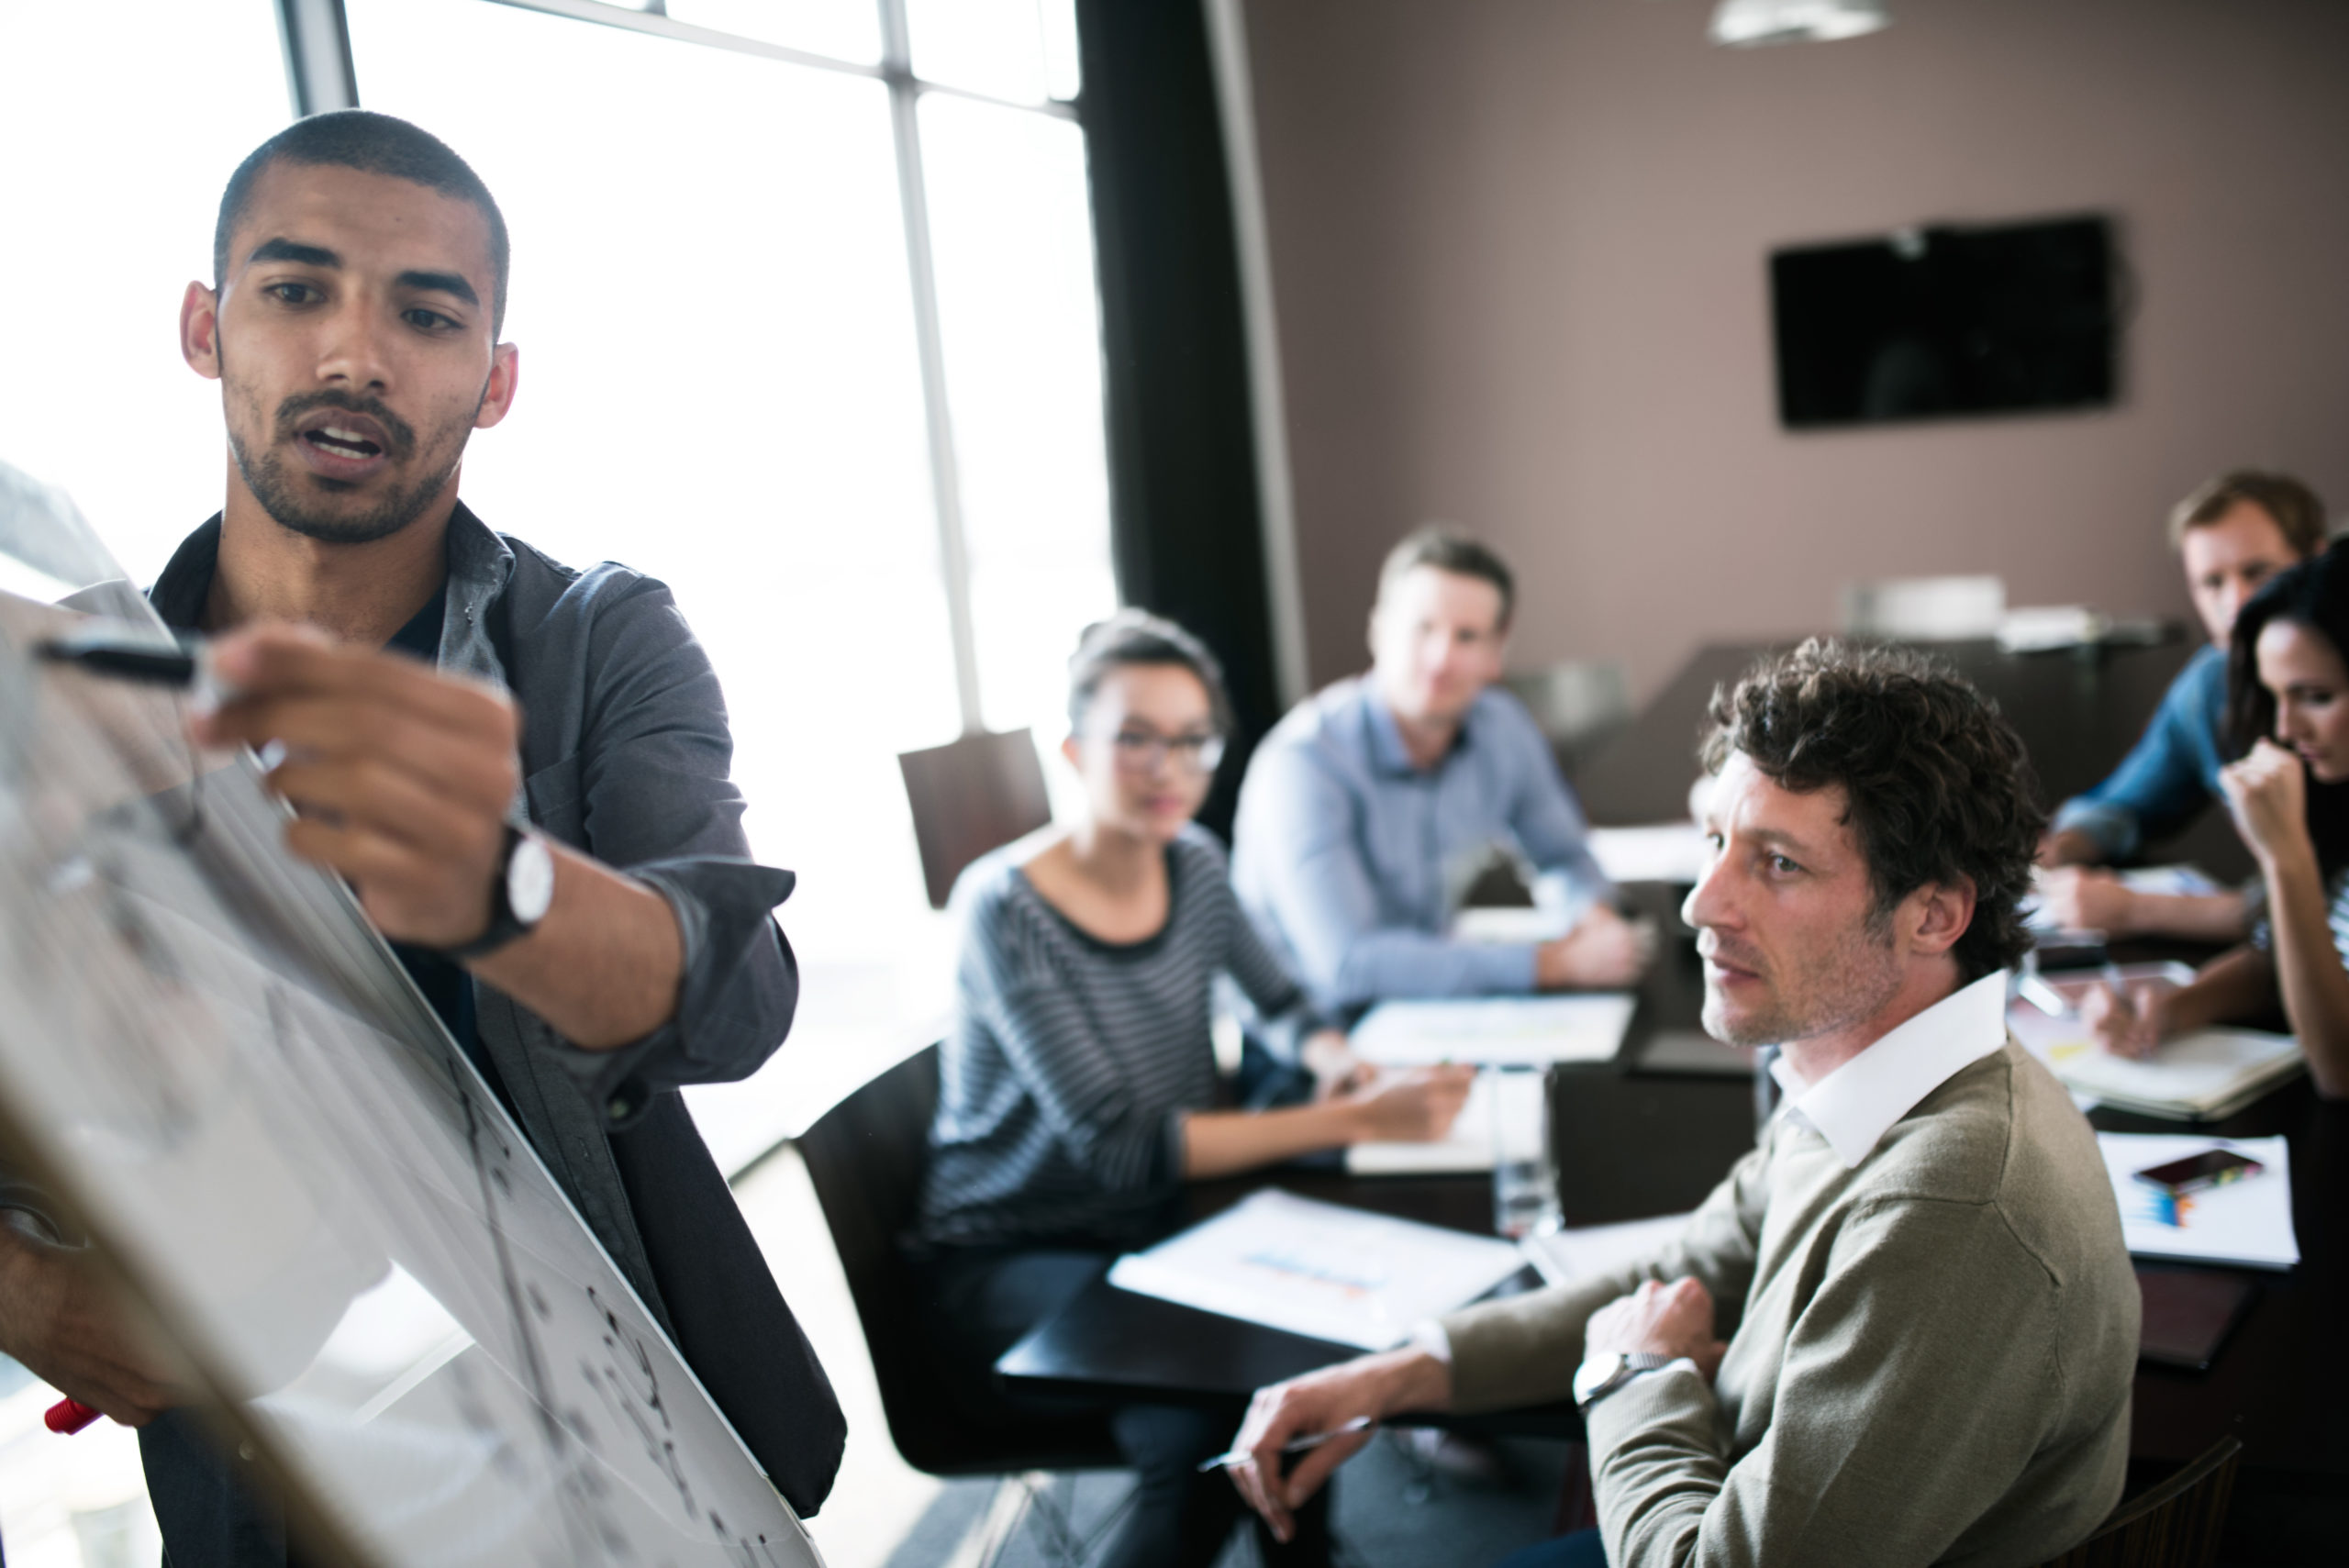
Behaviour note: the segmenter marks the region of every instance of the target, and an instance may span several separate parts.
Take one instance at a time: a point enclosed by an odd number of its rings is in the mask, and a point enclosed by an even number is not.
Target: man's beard
[[[1901,972],[1894,954],[1888,922],[1873,911],[1868,918],[1812,962],[1800,990],[1776,989],[1763,1007],[1738,1017],[1730,1015],[1709,992],[1701,1018],[1707,1031],[1728,1044],[1749,1047],[1784,1044],[1842,1030],[1876,1016],[1900,989]]]
[[[432,503],[456,471],[465,443],[461,430],[446,466],[428,462],[417,477],[384,494],[370,509],[356,514],[321,510],[306,500],[301,487],[305,479],[332,491],[350,488],[339,482],[296,473],[284,457],[281,446],[300,439],[295,428],[303,416],[323,406],[365,415],[381,424],[391,441],[392,456],[417,450],[416,431],[380,401],[329,390],[289,398],[277,410],[273,443],[256,459],[230,424],[230,450],[244,482],[267,514],[284,528],[330,544],[363,544],[389,537],[406,528]]]

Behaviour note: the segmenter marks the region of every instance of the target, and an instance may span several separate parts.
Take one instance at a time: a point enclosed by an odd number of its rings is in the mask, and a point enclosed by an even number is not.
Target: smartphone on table
[[[2134,1172],[2133,1178],[2176,1197],[2256,1175],[2264,1171],[2264,1163],[2230,1150],[2216,1148]]]

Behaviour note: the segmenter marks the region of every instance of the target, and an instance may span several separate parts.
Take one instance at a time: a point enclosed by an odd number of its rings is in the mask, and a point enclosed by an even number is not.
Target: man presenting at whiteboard
[[[190,284],[181,311],[181,350],[196,373],[221,383],[228,453],[226,506],[183,544],[150,594],[165,621],[215,635],[216,671],[232,696],[196,727],[208,745],[251,744],[277,759],[271,782],[300,812],[286,832],[294,852],[340,875],[772,1480],[803,1516],[821,1503],[839,1462],[845,1429],[829,1390],[675,1089],[748,1075],[781,1043],[796,1007],[796,967],[774,917],[792,877],[750,862],[729,767],[732,743],[714,673],[662,584],[618,565],[575,572],[486,527],[459,501],[460,462],[471,431],[500,423],[517,395],[518,351],[499,340],[508,270],[506,227],[491,195],[454,151],[405,121],[355,111],[300,120],[248,158],[222,197],[212,285]],[[111,1316],[38,1196],[0,1175],[0,1348],[81,1401],[140,1427],[152,1497],[174,1567],[283,1560],[274,1513],[177,1413],[169,1382]]]

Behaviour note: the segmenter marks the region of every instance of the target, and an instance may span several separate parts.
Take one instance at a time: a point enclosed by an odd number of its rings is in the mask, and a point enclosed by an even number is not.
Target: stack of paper
[[[2292,1218],[2288,1146],[2283,1137],[2231,1140],[2192,1136],[2099,1133],[2099,1141],[2120,1207],[2126,1244],[2133,1256],[2286,1270],[2300,1259]],[[2259,1174],[2189,1195],[2171,1205],[2155,1187],[2134,1179],[2134,1173],[2214,1149],[2230,1150],[2260,1162],[2265,1168]],[[2175,1224],[2166,1216],[2174,1206],[2177,1215]]]
[[[1550,1284],[1559,1284],[1608,1273],[1653,1257],[1679,1237],[1690,1216],[1685,1213],[1607,1225],[1565,1229],[1523,1239],[1520,1249]]]
[[[1364,1060],[1383,1066],[1417,1066],[1453,1061],[1492,1066],[1546,1066],[1554,1062],[1612,1061],[1620,1050],[1635,1006],[1635,997],[1625,992],[1556,996],[1486,998],[1464,1001],[1395,1000],[1377,1005],[1355,1028],[1350,1040],[1353,1051]]]
[[[1404,1341],[1413,1324],[1473,1301],[1524,1266],[1524,1258],[1508,1242],[1314,1201],[1271,1188],[1144,1252],[1120,1257],[1108,1275],[1111,1285],[1217,1314],[1366,1350],[1386,1350]]]

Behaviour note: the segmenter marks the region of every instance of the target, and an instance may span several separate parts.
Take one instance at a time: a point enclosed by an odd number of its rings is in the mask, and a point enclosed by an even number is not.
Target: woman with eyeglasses
[[[959,879],[952,902],[962,933],[955,1018],[941,1051],[940,1095],[921,1201],[917,1267],[946,1384],[968,1418],[1070,1412],[1069,1404],[1029,1405],[997,1392],[990,1369],[1004,1351],[1099,1274],[1118,1253],[1152,1241],[1174,1227],[1180,1185],[1365,1140],[1428,1140],[1446,1134],[1474,1074],[1464,1067],[1377,1075],[1357,1066],[1254,933],[1230,889],[1221,847],[1194,822],[1223,751],[1230,714],[1216,661],[1193,636],[1173,623],[1130,609],[1087,629],[1071,662],[1067,758],[1084,786],[1076,819],[975,862]],[[1119,1446],[1139,1473],[1134,1507],[1103,1562],[1119,1566],[1211,1564],[1245,1511],[1225,1476],[1194,1468],[1220,1449],[1241,1411],[1237,1399],[1228,1410],[1130,1405],[1107,1411]],[[1229,975],[1253,1006],[1259,1033],[1276,1052],[1314,1066],[1322,1087],[1312,1103],[1256,1112],[1219,1107],[1211,1031],[1217,978]],[[1327,1531],[1318,1521],[1286,1547],[1259,1534],[1268,1564],[1327,1561]]]

